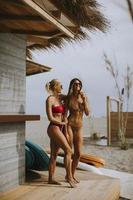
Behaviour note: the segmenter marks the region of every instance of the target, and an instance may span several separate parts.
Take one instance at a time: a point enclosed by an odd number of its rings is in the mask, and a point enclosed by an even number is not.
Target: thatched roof
[[[89,35],[81,28],[83,27],[90,31],[95,31],[99,30],[105,33],[109,24],[109,23],[102,13],[99,11],[100,5],[94,0],[50,0],[55,6],[69,17],[77,26],[78,27],[77,32],[75,35],[75,38],[73,39],[66,35],[62,35],[55,38],[52,38],[48,39],[48,41],[47,45],[43,46],[40,44],[35,44],[29,47],[29,53],[30,51],[30,50],[41,49],[53,49],[57,47],[61,48],[64,44],[64,40],[70,42],[76,41],[77,40],[88,39],[89,37]]]
[[[27,56],[30,57],[31,55],[31,51],[35,49],[53,49],[56,47],[62,47],[64,43],[64,39],[66,41],[72,42],[76,40],[80,40],[90,37],[86,33],[83,28],[85,28],[90,31],[95,31],[99,30],[105,32],[108,25],[107,21],[103,15],[99,10],[100,5],[98,4],[96,0],[33,0],[5,0],[0,2],[1,3],[0,10],[0,32],[8,33],[23,34],[27,35]]]
[[[85,27],[90,30],[94,30],[98,29],[102,31],[105,31],[107,23],[107,21],[99,11],[98,9],[100,5],[94,0],[52,0],[52,1],[55,5],[69,16],[78,26],[82,26]]]
[[[32,58],[32,50],[41,50],[45,49],[46,50],[51,49],[55,50],[54,49],[58,47],[58,48],[62,48],[63,47],[65,42],[73,43],[74,41],[78,40],[78,41],[89,38],[90,37],[86,34],[88,33],[83,32],[80,28],[77,35],[76,34],[74,39],[73,39],[65,35],[59,36],[61,37],[56,37],[49,39],[48,38],[48,42],[47,45],[38,44],[34,44],[28,47],[27,50],[27,56],[30,58]]]
[[[26,62],[26,76],[28,76],[40,73],[47,72],[51,71],[52,68],[45,65],[40,64],[32,61],[32,60],[27,59]]]

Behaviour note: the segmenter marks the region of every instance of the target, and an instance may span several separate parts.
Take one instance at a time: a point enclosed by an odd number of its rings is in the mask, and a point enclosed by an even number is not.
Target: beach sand
[[[103,167],[110,169],[116,170],[124,172],[133,173],[133,149],[123,150],[120,149],[120,147],[111,147],[95,145],[91,145],[86,143],[85,144],[83,148],[83,152],[98,156],[104,159],[105,161],[105,166]]]
[[[85,139],[84,141],[83,152],[86,153],[98,156],[104,159],[106,163],[105,168],[112,169],[125,172],[133,173],[133,148],[129,148],[128,150],[121,150],[120,147],[108,147],[104,145],[103,146],[91,144],[89,140],[90,134],[91,134],[88,123],[88,119],[84,120],[84,133]],[[38,144],[44,148],[49,147],[49,138],[47,134],[47,127],[49,123],[47,119],[43,117],[42,116],[40,121],[28,122],[26,122],[26,139],[28,139]],[[102,117],[103,118],[97,118],[94,120],[95,124],[95,128],[93,124],[93,129],[98,132],[100,137],[102,136],[106,136],[106,119]]]

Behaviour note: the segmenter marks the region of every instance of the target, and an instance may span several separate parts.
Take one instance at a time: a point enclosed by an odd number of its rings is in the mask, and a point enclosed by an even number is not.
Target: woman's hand
[[[67,125],[68,121],[66,117],[65,117],[63,121],[63,122],[60,123],[63,125]]]
[[[83,101],[84,109],[84,111],[87,117],[89,115],[89,111],[88,102],[86,95],[82,92],[80,92],[81,97]]]
[[[83,101],[84,102],[88,101],[87,100],[87,98],[85,94],[81,91],[80,94]]]
[[[66,122],[61,122],[60,125],[66,125]]]
[[[67,125],[68,121],[67,116],[66,118],[65,116],[64,121]]]

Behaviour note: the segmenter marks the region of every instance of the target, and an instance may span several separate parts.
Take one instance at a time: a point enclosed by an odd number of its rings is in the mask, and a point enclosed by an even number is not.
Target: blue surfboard
[[[25,145],[25,160],[26,170],[31,169],[32,169],[34,162],[35,159],[33,154],[29,147]]]
[[[47,171],[49,166],[49,158],[46,152],[38,145],[28,140],[26,140],[25,144],[30,150],[34,156],[34,161],[31,168],[30,169],[38,170],[43,171]],[[29,152],[28,152],[26,156],[27,156]],[[31,163],[28,165],[30,166]],[[32,162],[33,160],[30,161]]]

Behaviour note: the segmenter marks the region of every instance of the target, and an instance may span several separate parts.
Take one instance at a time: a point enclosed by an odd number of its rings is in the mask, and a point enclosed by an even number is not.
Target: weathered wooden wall
[[[25,83],[26,65],[26,60],[25,62],[26,56],[25,54],[26,50],[26,45],[25,36],[10,34],[0,34],[0,114],[3,113],[21,113],[25,111],[25,93],[26,87],[25,88],[26,81]]]
[[[24,147],[25,139],[25,123],[17,123],[19,124],[13,123],[0,123],[0,191],[5,191],[18,185],[24,183],[25,177],[25,151]]]
[[[111,134],[112,140],[113,140],[117,139],[118,133],[118,116],[117,112],[111,112]],[[133,138],[133,112],[129,112],[128,115],[127,127],[126,138]],[[125,113],[124,114],[125,116]]]
[[[25,112],[25,86],[26,58],[26,37],[21,35],[9,34],[0,34],[0,114],[17,114]],[[25,140],[25,122],[19,123],[15,122],[13,123],[0,123],[0,191],[4,191],[14,187],[19,184],[24,182],[25,176],[25,148],[24,144]]]

